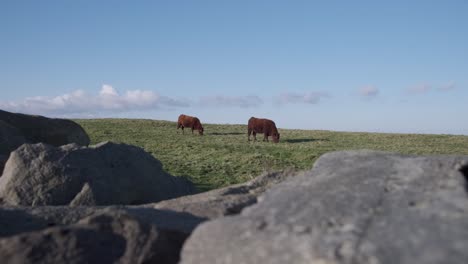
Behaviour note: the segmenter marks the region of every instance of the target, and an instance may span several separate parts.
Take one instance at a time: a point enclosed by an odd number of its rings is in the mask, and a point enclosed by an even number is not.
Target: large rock
[[[163,170],[161,163],[141,148],[124,144],[106,142],[90,147],[81,147],[75,144],[66,145],[61,147],[55,147],[41,143],[37,144],[25,144],[12,152],[5,166],[3,175],[0,179],[0,198],[6,205],[100,205],[123,204],[140,204],[154,202],[194,193],[193,184],[185,179],[171,176]]]
[[[2,174],[3,168],[11,152],[24,143],[37,143],[41,142],[57,146],[73,143],[89,146],[90,140],[88,136],[81,126],[71,120],[61,119],[53,119],[40,116],[35,116],[16,113],[11,113],[6,111],[0,110],[0,177]]]
[[[0,177],[3,170],[4,165],[9,157],[10,152],[14,150],[19,146],[26,142],[27,142],[22,133],[18,129],[7,123],[1,120],[0,121]]]
[[[0,207],[0,237],[8,237],[32,231],[42,230],[51,227],[66,226],[75,224],[86,218],[94,215],[105,214],[125,213],[137,219],[157,226],[164,229],[177,231],[188,235],[194,230],[196,226],[209,219],[195,216],[189,213],[179,212],[149,208],[141,206],[82,206],[78,207],[62,206],[36,206],[34,207]]]
[[[418,157],[368,151],[350,151],[325,154],[316,163],[309,173],[289,179],[267,191],[256,204],[243,210],[241,215],[209,221],[199,225],[184,246],[181,263],[397,263],[468,263],[468,205],[467,190],[468,156],[438,156]]]
[[[89,216],[74,225],[49,228],[44,230],[25,233],[0,239],[0,258],[3,263],[123,263],[177,263],[179,259],[179,251],[188,235],[177,231],[163,229],[150,223],[139,220],[123,212],[115,211]]]
[[[296,174],[292,171],[287,170],[283,172],[276,172],[266,173],[255,178],[245,183],[238,184],[198,194],[191,195],[163,201],[153,205],[144,205],[147,207],[158,209],[164,209],[179,212],[185,212],[203,218],[212,219],[224,216],[239,214],[244,208],[257,202],[257,197],[273,186],[281,182],[290,177]]]
[[[189,195],[154,203],[135,206],[81,206],[77,207],[63,206],[12,207],[0,208],[0,213],[3,217],[0,221],[0,237],[19,234],[28,231],[42,229],[53,226],[61,226],[74,224],[91,215],[118,210],[123,211],[137,218],[167,229],[176,230],[188,234],[192,232],[195,227],[206,220],[237,214],[245,207],[255,204],[258,196],[271,187],[293,175],[291,171],[277,172],[264,174],[248,182],[194,195]]]
[[[34,231],[44,229],[49,227],[48,222],[41,217],[36,217],[28,212],[20,208],[0,208],[0,238],[15,235],[26,232]]]
[[[0,120],[19,130],[24,137],[31,143],[37,143],[41,142],[57,146],[66,145],[64,144],[74,143],[85,146],[89,145],[90,141],[88,136],[81,126],[71,120],[63,119],[48,118],[41,116],[36,116],[17,113],[11,113],[6,111],[0,110]]]

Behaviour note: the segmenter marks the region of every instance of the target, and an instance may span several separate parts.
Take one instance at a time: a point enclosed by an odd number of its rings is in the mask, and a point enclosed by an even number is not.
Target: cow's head
[[[273,133],[272,135],[272,139],[274,143],[278,143],[280,138],[280,134],[278,133]]]
[[[203,127],[201,127],[198,129],[199,135],[203,135],[203,131],[204,131]]]

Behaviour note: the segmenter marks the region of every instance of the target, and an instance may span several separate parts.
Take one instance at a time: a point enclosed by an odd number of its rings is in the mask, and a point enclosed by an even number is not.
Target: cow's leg
[[[252,130],[250,129],[248,129],[248,141],[250,141],[250,136],[252,132]]]
[[[263,141],[269,142],[268,141],[268,133],[264,133],[264,137]]]
[[[182,125],[180,125],[180,127],[182,130],[182,134],[184,134],[184,126]]]
[[[193,135],[194,132],[194,127],[192,125],[191,129]]]
[[[253,131],[253,132],[254,141],[258,140],[256,138],[256,133],[257,132]]]

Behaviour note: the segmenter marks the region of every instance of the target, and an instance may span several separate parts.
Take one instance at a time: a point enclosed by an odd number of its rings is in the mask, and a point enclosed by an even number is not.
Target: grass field
[[[364,133],[308,130],[279,129],[281,136],[280,143],[262,142],[263,134],[257,134],[258,142],[247,142],[247,125],[228,125],[204,124],[205,136],[198,136],[196,130],[192,136],[190,130],[186,130],[184,135],[176,127],[176,122],[133,119],[81,119],[76,121],[87,131],[93,144],[104,141],[110,141],[130,144],[142,147],[148,152],[161,161],[166,171],[175,176],[185,176],[191,179],[200,191],[204,191],[232,184],[243,182],[253,178],[265,171],[273,171],[287,169],[303,170],[311,168],[315,160],[324,153],[337,150],[368,149],[396,152],[406,154],[461,154],[468,155],[468,136],[405,134]]]

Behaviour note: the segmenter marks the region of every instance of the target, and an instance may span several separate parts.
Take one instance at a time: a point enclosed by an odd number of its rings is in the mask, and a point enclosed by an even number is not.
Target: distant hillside
[[[196,132],[192,135],[189,128],[182,136],[182,131],[176,129],[176,122],[134,119],[80,119],[76,120],[89,134],[92,144],[104,141],[122,142],[142,147],[160,160],[169,173],[176,176],[187,176],[194,182],[199,190],[203,191],[246,181],[255,177],[265,171],[271,171],[287,169],[303,170],[311,168],[315,160],[324,153],[337,150],[366,149],[389,151],[407,154],[461,154],[468,155],[468,136],[438,135],[405,134],[363,133],[308,130],[279,129],[281,136],[280,143],[262,142],[263,134],[257,135],[258,142],[247,142],[247,125],[226,125],[204,124],[205,136],[199,136]]]

